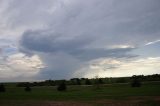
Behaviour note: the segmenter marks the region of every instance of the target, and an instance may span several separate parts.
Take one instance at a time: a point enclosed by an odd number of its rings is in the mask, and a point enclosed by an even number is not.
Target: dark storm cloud
[[[25,33],[24,34],[21,40],[21,42],[22,46],[27,49],[33,51],[47,53],[56,53],[56,54],[60,52],[71,55],[75,58],[77,58],[81,60],[90,60],[99,58],[104,57],[118,57],[116,58],[125,57],[130,57],[133,56],[126,53],[130,51],[135,48],[115,48],[111,49],[103,48],[87,48],[92,42],[96,40],[94,37],[90,38],[86,36],[81,36],[69,38],[62,38],[65,37],[60,34],[51,33],[47,33],[44,31],[37,31],[35,32],[29,31]]]
[[[30,31],[25,33],[24,33],[21,40],[21,44],[28,49],[41,52],[55,52],[62,51],[70,53],[74,53],[79,50],[83,48],[83,47],[91,42],[92,42],[92,38],[89,39],[89,38],[81,36],[70,38],[65,37],[60,33],[50,33],[43,31],[39,31],[33,32],[35,31],[31,32]]]

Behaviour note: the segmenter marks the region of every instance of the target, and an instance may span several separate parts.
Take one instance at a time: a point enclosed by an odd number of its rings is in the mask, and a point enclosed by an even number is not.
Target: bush
[[[30,92],[31,90],[30,86],[28,84],[25,88],[26,93],[27,92]]]
[[[85,85],[91,85],[91,81],[88,79],[85,80]]]
[[[138,79],[134,79],[131,84],[132,87],[141,87],[141,83]]]
[[[5,86],[2,84],[0,84],[0,92],[5,92],[6,90],[5,91]]]
[[[58,85],[57,90],[60,91],[65,91],[67,88],[65,82],[64,81]]]

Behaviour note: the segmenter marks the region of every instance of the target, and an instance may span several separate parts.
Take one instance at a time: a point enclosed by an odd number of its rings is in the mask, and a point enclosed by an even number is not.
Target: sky
[[[160,74],[160,0],[0,0],[0,82],[23,81],[36,81],[50,79],[68,79],[77,77],[93,78],[96,76],[101,77],[122,77],[136,75],[141,75]]]

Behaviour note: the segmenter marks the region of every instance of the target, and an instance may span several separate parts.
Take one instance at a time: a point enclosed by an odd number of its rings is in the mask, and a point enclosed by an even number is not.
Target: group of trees
[[[65,91],[67,88],[65,82],[65,80],[64,80],[62,81],[61,82],[58,86],[57,89],[59,91]],[[27,83],[25,89],[26,92],[30,92],[31,91],[31,87],[30,87],[29,83]]]
[[[107,78],[94,78],[90,79],[86,78],[73,78],[69,80],[48,80],[40,82],[33,82],[28,84],[30,87],[35,86],[57,86],[61,84],[63,82],[65,82],[66,85],[93,85],[98,83],[99,84],[105,84],[120,83],[129,83],[134,81],[135,82],[139,81],[143,82],[148,81],[160,81],[160,74],[155,74],[153,75],[146,75],[148,76],[140,75],[135,75],[131,77],[127,77],[111,78],[113,77]],[[20,87],[25,87],[26,85],[25,81],[24,83],[18,83],[17,86]]]
[[[24,82],[17,83],[17,87],[25,87],[27,83],[30,87],[37,86],[57,86],[61,84],[63,82],[65,82],[66,85],[91,85],[93,83],[92,79],[84,78],[79,79],[81,78],[73,78],[69,80],[48,80],[40,82],[32,82],[28,83]]]
[[[63,82],[65,82],[66,85],[94,85],[96,83],[101,84],[105,84],[120,83],[129,83],[134,81],[136,82],[137,80],[142,82],[149,81],[160,81],[160,74],[156,74],[152,75],[146,75],[148,76],[140,75],[135,75],[131,77],[127,77],[111,78],[113,77],[107,78],[94,78],[90,79],[86,78],[73,78],[69,80],[48,80],[40,82],[36,82],[28,83],[28,84],[30,87],[35,86],[57,86],[61,84]],[[18,83],[17,86],[20,87],[25,87],[26,85],[25,81],[24,83],[22,82],[23,83]]]

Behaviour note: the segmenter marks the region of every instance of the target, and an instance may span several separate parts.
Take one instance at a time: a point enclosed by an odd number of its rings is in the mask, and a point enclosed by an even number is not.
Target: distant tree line
[[[57,86],[61,84],[63,82],[65,82],[66,85],[88,85],[101,84],[105,84],[120,83],[133,83],[135,80],[135,82],[137,81],[141,82],[150,81],[160,81],[160,74],[154,74],[152,75],[145,75],[147,76],[141,75],[134,75],[131,77],[120,77],[114,78],[116,77],[112,78],[113,77],[107,78],[94,78],[90,79],[86,78],[73,78],[69,80],[47,80],[39,82],[23,82],[17,83],[17,87],[22,87],[31,86],[29,87],[38,86]]]

